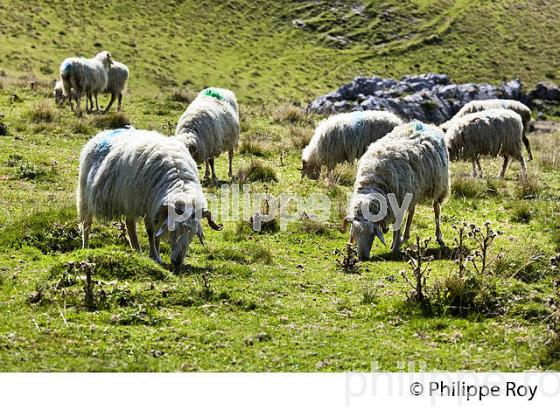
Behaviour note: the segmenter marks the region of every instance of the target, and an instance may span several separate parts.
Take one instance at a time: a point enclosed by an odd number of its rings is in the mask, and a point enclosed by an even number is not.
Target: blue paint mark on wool
[[[96,147],[96,151],[98,152],[100,156],[104,156],[107,155],[111,148],[112,143],[112,139],[125,131],[128,131],[125,129],[116,129],[111,131],[107,132],[103,139],[101,139],[98,143]]]
[[[355,130],[360,129],[364,127],[365,126],[364,115],[363,111],[355,111],[350,114],[351,123]]]
[[[61,70],[62,72],[66,72],[69,71],[72,67],[72,61],[66,60],[62,63]]]
[[[417,120],[413,120],[412,123],[415,131],[421,134],[429,137],[435,139],[442,140],[444,136],[442,132],[435,128],[429,128],[423,123]]]

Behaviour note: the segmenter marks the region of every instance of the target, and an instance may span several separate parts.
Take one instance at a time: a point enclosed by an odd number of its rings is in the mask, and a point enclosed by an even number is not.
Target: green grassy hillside
[[[405,1],[369,0],[358,2],[323,1],[286,1],[243,0],[224,2],[211,0],[139,2],[125,0],[117,2],[99,1],[52,2],[32,0],[28,1],[5,1],[0,5],[1,69],[17,73],[30,73],[47,78],[54,77],[63,58],[72,55],[93,55],[97,50],[110,49],[117,59],[127,63],[132,69],[131,91],[137,93],[153,92],[162,88],[186,85],[196,90],[213,83],[232,88],[246,101],[290,99],[308,101],[311,97],[330,90],[358,74],[394,76],[431,71],[446,73],[459,81],[498,81],[518,76],[528,84],[556,76],[560,57],[560,31],[556,26],[560,13],[560,3],[552,0],[513,1],[463,0],[409,0]]]

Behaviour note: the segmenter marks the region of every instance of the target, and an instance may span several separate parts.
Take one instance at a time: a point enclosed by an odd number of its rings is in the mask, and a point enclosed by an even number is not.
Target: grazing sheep
[[[212,179],[216,180],[214,165],[214,158],[227,150],[229,157],[229,169],[228,174],[231,178],[233,174],[232,168],[233,154],[238,145],[240,128],[238,107],[235,95],[232,91],[218,88],[207,88],[200,93],[188,107],[179,120],[176,129],[176,135],[182,139],[197,163],[205,162],[205,179],[209,179],[209,166],[212,172]]]
[[[122,101],[123,95],[129,76],[129,70],[127,66],[115,60],[113,60],[108,72],[108,80],[107,85],[102,94],[111,94],[111,98],[109,103],[104,112],[107,113],[113,105],[115,98],[118,98],[117,111],[120,111],[122,107]]]
[[[95,96],[96,109],[99,110],[98,99],[98,94],[102,92],[106,88],[108,79],[107,74],[112,62],[111,55],[108,51],[99,52],[93,59],[79,58],[68,58],[63,61],[60,67],[60,75],[63,85],[63,92],[66,97],[72,110],[74,110],[72,103],[72,92],[74,92],[77,103],[77,109],[80,110],[80,102],[81,96],[85,94],[86,98],[86,111],[92,111],[92,102],[88,108],[88,97],[91,101],[91,96]]]
[[[522,145],[523,127],[522,118],[512,110],[500,109],[493,109],[464,115],[450,122],[445,138],[451,161],[460,160],[467,160],[472,162],[473,168],[473,176],[477,176],[477,166],[481,178],[482,174],[480,158],[484,156],[504,156],[504,163],[498,178],[503,178],[511,157],[517,160],[521,163],[523,177],[527,175],[526,163],[522,153]]]
[[[408,241],[416,205],[422,201],[428,200],[433,201],[436,228],[435,235],[438,243],[444,247],[440,224],[440,215],[441,205],[449,193],[449,176],[448,157],[443,134],[437,127],[414,121],[394,129],[388,136],[373,143],[359,161],[353,195],[350,202],[348,214],[344,220],[343,231],[351,222],[350,243],[356,243],[359,260],[369,260],[373,239],[377,237],[385,244],[383,233],[388,231],[388,226],[394,224],[392,252],[399,254],[401,243]],[[400,237],[400,228],[406,209],[408,216],[403,238]],[[397,212],[396,206],[390,206],[392,193],[397,207],[402,207],[401,212]],[[388,204],[387,211],[384,216],[382,202]]]
[[[401,120],[393,114],[385,111],[356,111],[356,112],[334,115],[323,121],[317,126],[314,134],[309,144],[302,152],[302,177],[306,176],[311,179],[318,179],[322,165],[326,167],[331,172],[338,163],[351,162],[361,157],[371,143],[383,137],[389,133],[397,126],[402,124]]]
[[[533,160],[533,157],[527,135],[529,129],[529,125],[531,121],[531,110],[524,104],[516,100],[509,100],[494,99],[490,100],[480,100],[472,101],[463,106],[462,108],[455,116],[452,120],[446,123],[442,124],[441,128],[446,132],[449,125],[454,119],[473,113],[491,109],[509,109],[515,112],[521,116],[523,124],[523,142],[528,152],[529,160]]]
[[[140,251],[140,246],[136,231],[136,221],[140,218],[144,218],[150,246],[150,257],[160,263],[159,238],[168,234],[171,246],[171,261],[174,269],[179,270],[189,246],[195,234],[202,240],[201,216],[206,218],[211,227],[217,231],[222,228],[213,222],[199,181],[197,168],[183,142],[175,138],[164,137],[156,132],[130,129],[118,129],[99,133],[83,147],[80,157],[80,167],[77,194],[77,207],[80,221],[83,227],[83,247],[87,248],[89,244],[89,235],[93,217],[109,220],[125,217],[130,243],[133,248]]]

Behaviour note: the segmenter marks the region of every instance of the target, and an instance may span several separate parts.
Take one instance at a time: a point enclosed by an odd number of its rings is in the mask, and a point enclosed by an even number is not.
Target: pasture
[[[15,80],[1,90],[0,101],[11,134],[0,138],[0,249],[2,322],[0,326],[2,370],[150,370],[161,371],[194,370],[312,371],[368,370],[374,360],[384,370],[398,370],[399,363],[412,361],[431,370],[517,370],[558,367],[547,352],[547,326],[551,313],[548,301],[554,291],[552,279],[558,274],[549,260],[560,250],[558,193],[560,189],[558,157],[560,133],[530,133],[536,159],[529,164],[530,178],[524,185],[517,180],[518,164],[512,165],[504,181],[491,178],[499,172],[500,160],[484,160],[486,175],[482,180],[470,178],[468,163],[452,164],[452,195],[443,208],[443,234],[450,248],[456,235],[453,224],[491,222],[494,229],[503,231],[490,250],[493,261],[477,306],[460,314],[448,312],[426,315],[420,307],[406,300],[410,289],[399,272],[408,268],[406,261],[393,259],[378,241],[374,247],[372,261],[362,263],[354,273],[340,267],[348,237],[338,231],[353,178],[352,166],[339,167],[333,176],[316,181],[299,178],[300,149],[311,134],[316,119],[289,105],[241,106],[242,128],[240,151],[233,164],[236,177],[246,182],[248,170],[253,170],[252,190],[277,194],[290,191],[306,196],[314,192],[326,193],[334,205],[328,221],[316,222],[305,218],[289,224],[285,233],[273,227],[254,233],[247,222],[226,222],[222,233],[206,229],[206,247],[194,242],[182,273],[175,276],[146,257],[147,239],[140,228],[143,254],[132,253],[118,224],[94,224],[91,250],[82,252],[74,202],[79,149],[97,130],[131,123],[136,127],[168,132],[167,121],[176,121],[186,105],[171,94],[127,97],[123,114],[75,116],[68,110],[54,107],[48,86],[38,85],[32,91],[24,80]],[[430,285],[457,269],[451,257],[431,242]],[[422,205],[417,213],[412,235],[433,236],[432,207]],[[217,160],[217,174],[223,179],[227,173],[226,155]],[[92,274],[91,305],[87,305],[86,275]],[[164,261],[168,263],[169,249],[163,246]],[[221,188],[209,186],[204,191],[215,192]]]

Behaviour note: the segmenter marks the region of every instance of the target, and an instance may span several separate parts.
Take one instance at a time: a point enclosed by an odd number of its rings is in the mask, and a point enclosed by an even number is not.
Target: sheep
[[[435,236],[440,246],[444,246],[440,223],[441,205],[449,195],[449,162],[443,134],[437,127],[415,121],[398,127],[385,137],[371,144],[359,161],[355,184],[347,215],[343,222],[342,231],[351,223],[350,242],[357,245],[357,253],[360,260],[370,259],[370,252],[375,236],[385,245],[383,233],[388,231],[388,226],[393,223],[393,239],[391,251],[399,255],[401,244],[409,240],[412,221],[416,206],[420,201],[432,200],[435,217]],[[400,236],[400,228],[406,209],[408,213],[404,236]],[[392,204],[383,211],[387,201]]]
[[[493,99],[491,100],[480,100],[472,101],[463,106],[459,112],[454,117],[451,121],[445,123],[441,126],[444,132],[446,132],[448,127],[453,120],[468,114],[491,109],[509,109],[515,112],[521,116],[523,124],[523,142],[527,150],[529,161],[533,160],[533,157],[528,138],[526,136],[529,130],[529,125],[531,121],[531,109],[524,104],[516,100],[509,100]]]
[[[473,170],[473,177],[477,176],[477,166],[479,171],[479,176],[482,177],[482,171],[480,160],[481,156],[503,156],[504,160],[501,172],[498,177],[503,179],[511,157],[517,160],[521,163],[523,177],[527,175],[526,163],[522,153],[523,122],[521,116],[513,111],[504,109],[493,109],[464,115],[450,122],[445,137],[446,144],[452,161],[461,160],[468,160],[472,162]]]
[[[211,167],[212,179],[217,180],[214,165],[214,158],[227,150],[229,157],[229,166],[228,175],[231,179],[233,175],[232,166],[233,154],[238,145],[240,128],[238,104],[234,93],[230,90],[217,88],[205,88],[188,107],[179,120],[176,129],[176,135],[182,139],[197,163],[205,162],[205,180],[209,179],[209,167]]]
[[[106,88],[108,79],[107,74],[112,62],[111,54],[107,51],[99,52],[93,59],[79,58],[68,58],[63,61],[60,67],[60,78],[63,84],[63,92],[66,97],[72,110],[74,110],[72,103],[72,92],[74,92],[77,100],[77,109],[80,110],[80,99],[82,95],[86,94],[86,111],[90,112],[93,108],[91,103],[88,109],[88,99],[91,95],[95,97],[96,108],[99,112],[98,95]]]
[[[196,165],[182,141],[172,137],[166,137],[156,132],[131,129],[119,129],[100,132],[85,145],[81,152],[76,202],[80,221],[82,226],[83,248],[88,248],[91,225],[94,217],[109,221],[125,216],[130,245],[134,250],[141,251],[136,231],[136,220],[144,218],[150,249],[150,258],[162,264],[159,248],[160,238],[168,236],[171,246],[171,261],[175,271],[179,270],[195,233],[202,242],[203,237],[200,219],[205,217],[213,230],[221,230],[222,226],[214,223],[202,191]]]
[[[391,113],[383,111],[358,111],[334,115],[319,123],[309,144],[302,152],[302,177],[306,176],[311,179],[318,179],[323,164],[331,172],[338,163],[351,162],[361,157],[371,143],[385,136],[402,123],[398,117]]]
[[[115,60],[113,60],[108,72],[108,80],[107,85],[102,94],[111,94],[111,98],[109,103],[104,112],[107,113],[110,109],[116,97],[118,97],[117,111],[120,111],[122,107],[122,99],[124,90],[125,90],[129,75],[129,71],[127,66]]]

